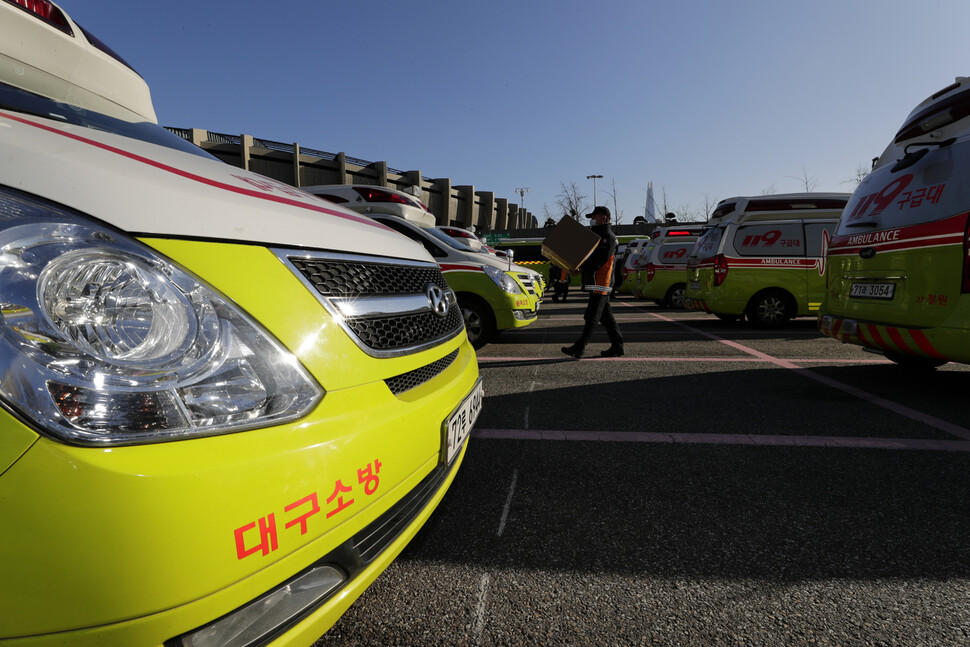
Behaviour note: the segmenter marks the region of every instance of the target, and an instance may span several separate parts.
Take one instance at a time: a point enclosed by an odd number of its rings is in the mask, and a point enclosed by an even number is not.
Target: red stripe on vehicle
[[[383,229],[390,230],[385,225],[365,217],[334,211],[322,205],[318,206],[292,199],[235,186],[188,172],[124,150],[84,137],[25,119],[0,111],[0,117],[71,139],[155,168],[195,182],[234,193],[281,204],[284,204]]]
[[[829,255],[841,255],[854,254],[865,247],[871,247],[883,251],[896,251],[906,249],[930,248],[950,245],[962,242],[968,213],[965,212],[954,216],[937,221],[876,232],[832,237],[829,248]]]
[[[909,330],[910,334],[917,346],[924,354],[941,359],[945,359],[945,357],[936,350],[925,335],[922,330]]]
[[[443,272],[454,271],[473,271],[484,272],[484,268],[480,266],[454,265],[456,264],[441,264],[440,266]]]
[[[864,327],[869,334],[873,345],[885,350],[891,350],[890,346],[885,342],[880,334],[878,329],[876,326],[867,324]],[[863,327],[860,326],[860,332]],[[859,338],[862,339],[861,333]]]
[[[889,337],[899,350],[904,352],[911,353],[912,351],[902,336],[899,329],[895,327],[888,327],[887,330]]]

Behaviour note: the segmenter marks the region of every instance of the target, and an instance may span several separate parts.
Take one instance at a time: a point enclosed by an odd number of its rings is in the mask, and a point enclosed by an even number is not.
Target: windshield
[[[115,134],[212,159],[216,159],[196,146],[156,124],[149,122],[128,122],[68,104],[55,101],[0,82],[0,109],[28,114],[69,124]]]

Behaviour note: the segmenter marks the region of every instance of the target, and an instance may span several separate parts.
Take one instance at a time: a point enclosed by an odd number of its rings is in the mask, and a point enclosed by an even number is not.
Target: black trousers
[[[584,315],[585,324],[580,338],[575,345],[580,348],[584,348],[593,334],[593,330],[597,323],[602,323],[606,330],[612,346],[618,348],[623,348],[623,339],[611,309],[609,295],[596,293],[590,293],[588,303]]]

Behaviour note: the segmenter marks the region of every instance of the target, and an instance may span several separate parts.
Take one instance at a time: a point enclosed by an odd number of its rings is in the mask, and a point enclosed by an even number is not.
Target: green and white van
[[[916,106],[852,197],[828,246],[828,284],[819,319],[820,331],[836,339],[877,351],[899,364],[916,367],[934,367],[950,361],[970,364],[970,185],[965,181],[970,165],[970,78],[961,78]]]
[[[455,293],[464,318],[467,335],[475,349],[480,349],[503,330],[527,326],[537,321],[544,281],[534,270],[516,265],[508,259],[499,258],[485,251],[475,252],[447,234],[435,228],[424,227],[394,215],[374,214],[371,218],[422,244],[439,265],[449,286]]]
[[[721,201],[712,215],[707,229],[697,241],[688,259],[687,308],[713,313],[721,319],[732,321],[745,317],[756,326],[766,328],[780,327],[794,317],[817,314],[825,289],[824,246],[850,196],[842,193],[798,193],[750,197],[737,197]]]
[[[662,230],[651,239],[643,251],[638,262],[638,278],[633,281],[639,296],[669,308],[683,308],[687,277],[687,261],[689,254],[697,239],[704,232],[704,227],[699,225],[676,225]]]

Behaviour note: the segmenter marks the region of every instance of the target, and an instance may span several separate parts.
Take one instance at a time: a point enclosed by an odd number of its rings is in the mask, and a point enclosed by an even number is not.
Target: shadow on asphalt
[[[965,494],[970,488],[970,459],[963,453],[797,448],[653,445],[473,440],[464,465],[445,501],[400,560],[450,561],[474,567],[555,570],[674,578],[711,577],[751,578],[782,582],[827,578],[960,578],[970,576],[970,509]],[[497,529],[514,470],[518,480],[501,538]]]

